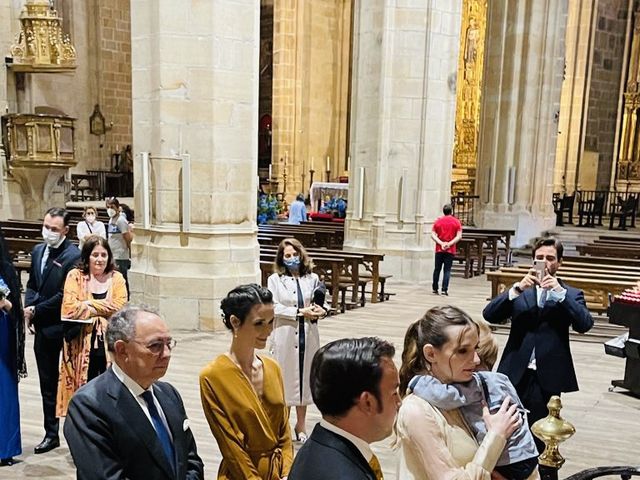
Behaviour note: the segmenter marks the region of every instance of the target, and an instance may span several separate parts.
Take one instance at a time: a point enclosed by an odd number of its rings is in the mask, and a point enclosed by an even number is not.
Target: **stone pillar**
[[[237,284],[259,281],[259,249],[256,237],[257,141],[259,26],[259,3],[253,0],[188,2],[164,2],[133,0],[131,4],[133,113],[135,200],[138,221],[143,212],[141,152],[149,151],[153,157],[150,182],[152,191],[151,224],[148,229],[136,227],[130,276],[133,302],[143,301],[158,307],[172,327],[210,330],[220,326],[219,301]],[[190,190],[186,197],[180,186],[182,173],[179,162],[165,159],[187,152],[191,160]],[[185,231],[181,215],[182,201],[186,198],[191,208],[191,228]]]
[[[273,103],[273,173],[279,181],[278,190],[283,191],[283,159],[287,156],[287,198],[292,199],[297,192],[307,192],[309,187],[309,170],[314,168],[314,181],[326,181],[326,157],[330,158],[331,179],[334,180],[345,172],[347,153],[347,128],[349,89],[349,67],[351,32],[351,3],[343,0],[275,0],[274,5]]]
[[[428,0],[413,3],[414,7],[399,7],[394,0],[360,0],[355,3],[352,77],[351,130],[351,172],[345,243],[347,247],[385,252],[384,271],[411,281],[425,280],[431,276],[430,262],[434,248],[430,233],[432,223],[441,213],[442,204],[449,202],[455,115],[455,91],[461,16],[461,1],[446,1]]]
[[[566,192],[570,194],[575,190],[578,182],[577,175],[579,161],[583,155],[584,143],[584,131],[587,119],[587,106],[589,102],[589,88],[590,80],[589,69],[584,67],[592,62],[594,37],[593,33],[595,12],[593,3],[579,0],[569,0],[566,31],[565,68],[565,76],[562,87],[556,158],[554,173],[554,192],[562,193]],[[594,176],[594,185],[585,189],[595,189],[595,171]]]
[[[489,2],[488,27],[486,41],[484,90],[482,99],[479,165],[479,190],[480,200],[479,225],[489,228],[511,228],[517,230],[515,244],[521,246],[555,224],[552,203],[553,179],[557,134],[557,122],[563,73],[564,47],[567,2],[554,0],[518,1],[499,0]]]

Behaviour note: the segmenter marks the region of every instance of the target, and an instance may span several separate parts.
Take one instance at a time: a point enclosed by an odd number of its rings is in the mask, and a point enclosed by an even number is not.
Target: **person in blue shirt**
[[[300,193],[297,196],[295,201],[290,205],[289,213],[288,224],[299,224],[303,221],[307,221],[307,215],[306,206],[304,202],[304,195]]]

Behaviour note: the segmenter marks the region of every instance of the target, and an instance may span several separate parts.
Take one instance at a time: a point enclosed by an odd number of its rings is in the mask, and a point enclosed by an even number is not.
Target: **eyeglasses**
[[[171,352],[178,342],[174,339],[164,341],[158,341],[148,344],[135,340],[131,340],[143,346],[155,355],[159,355],[163,353],[165,346]]]

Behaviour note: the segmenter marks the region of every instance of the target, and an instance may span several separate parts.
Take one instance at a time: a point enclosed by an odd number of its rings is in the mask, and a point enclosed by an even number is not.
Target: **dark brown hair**
[[[106,239],[100,236],[94,234],[86,237],[81,252],[81,261],[78,267],[85,275],[90,273],[89,262],[91,254],[96,246],[102,246],[107,251],[108,255],[107,264],[105,268],[105,273],[112,272],[115,268],[112,252]]]
[[[557,255],[557,259],[558,261],[562,260],[563,254],[563,246],[561,241],[552,236],[544,237],[537,240],[535,244],[532,249],[532,258],[535,258],[536,252],[538,249],[544,246],[551,246],[555,247]]]
[[[423,353],[424,346],[430,344],[436,348],[440,348],[450,340],[445,331],[448,326],[467,326],[471,328],[479,328],[472,318],[462,310],[453,306],[436,306],[427,311],[424,316],[409,326],[405,336],[402,357],[402,364],[399,372],[400,380],[400,394],[404,397],[407,393],[408,384],[415,375],[421,375],[430,371],[430,365]]]
[[[313,268],[313,263],[306,250],[302,244],[296,238],[288,238],[281,241],[278,248],[274,264],[274,271],[280,274],[290,274],[290,273],[283,260],[284,254],[284,249],[288,246],[294,247],[300,258],[299,275],[302,277],[312,272]]]

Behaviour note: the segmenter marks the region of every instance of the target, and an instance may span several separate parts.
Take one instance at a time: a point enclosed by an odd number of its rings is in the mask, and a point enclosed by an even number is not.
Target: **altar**
[[[310,191],[310,203],[313,210],[320,212],[327,198],[331,199],[334,198],[341,198],[348,202],[348,193],[349,183],[318,182],[314,182],[311,186]]]

